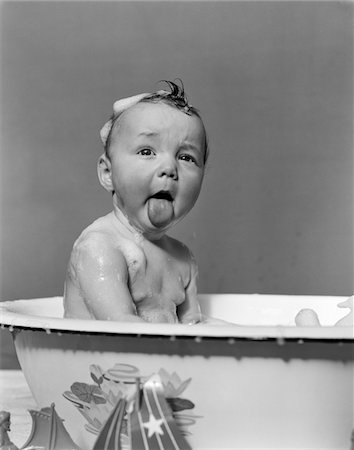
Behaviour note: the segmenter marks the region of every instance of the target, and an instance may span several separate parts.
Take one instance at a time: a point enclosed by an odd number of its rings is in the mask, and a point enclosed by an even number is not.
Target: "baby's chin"
[[[150,207],[148,202],[142,211],[140,211],[140,214],[134,215],[125,214],[129,222],[133,227],[135,229],[149,239],[157,239],[161,237],[171,228],[184,218],[188,211],[184,211],[181,213],[173,207],[172,211],[166,213],[162,211],[163,206],[157,212],[152,210],[157,206],[152,204]]]
[[[144,230],[144,234],[154,236],[155,234],[158,238],[162,236],[174,226],[178,221],[179,220],[173,220],[166,223],[158,225],[153,223],[152,224],[149,220],[149,226]]]
[[[168,231],[182,219],[182,217],[178,218],[174,217],[171,221],[160,225],[154,224],[148,219],[142,223],[140,222],[138,226],[139,231],[147,238],[153,240],[159,239],[165,235]]]
[[[132,227],[140,234],[151,240],[158,239],[164,235],[177,221],[175,220],[169,222],[159,226],[157,226],[150,221],[147,215],[143,215],[146,217],[141,218],[137,218],[127,217]]]
[[[171,201],[155,198],[150,198],[146,204],[146,215],[148,221],[155,230],[167,231],[170,228],[176,224],[185,217],[192,207],[194,205],[184,205],[182,208],[181,202]]]

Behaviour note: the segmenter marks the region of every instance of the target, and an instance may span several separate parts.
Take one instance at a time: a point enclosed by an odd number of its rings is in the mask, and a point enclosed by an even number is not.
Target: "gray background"
[[[96,176],[96,162],[101,150],[98,131],[111,113],[112,103],[118,98],[160,88],[159,80],[181,77],[192,104],[200,109],[209,135],[211,154],[201,196],[193,211],[170,233],[189,245],[200,264],[200,292],[349,295],[353,289],[353,5],[348,2],[77,2],[3,2],[1,6],[2,162],[2,267],[1,300],[62,295],[65,269],[73,242],[84,227],[111,209],[111,198],[99,185]],[[9,332],[1,333],[1,367],[16,367]]]

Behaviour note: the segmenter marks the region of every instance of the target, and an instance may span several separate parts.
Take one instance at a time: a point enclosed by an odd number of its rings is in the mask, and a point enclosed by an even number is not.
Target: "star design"
[[[157,419],[154,415],[150,413],[148,422],[143,423],[143,427],[147,429],[148,431],[148,438],[151,438],[153,434],[157,434],[161,435],[165,434],[161,428],[162,422],[163,424],[163,419]]]

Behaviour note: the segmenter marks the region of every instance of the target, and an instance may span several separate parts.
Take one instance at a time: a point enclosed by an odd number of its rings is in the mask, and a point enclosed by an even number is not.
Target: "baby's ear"
[[[98,161],[97,168],[98,177],[101,185],[108,191],[111,192],[114,190],[112,180],[111,163],[109,159],[105,153],[100,156],[100,157]]]

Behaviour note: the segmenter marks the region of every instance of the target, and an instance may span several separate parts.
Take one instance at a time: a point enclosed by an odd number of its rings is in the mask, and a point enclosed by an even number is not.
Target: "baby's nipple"
[[[150,221],[154,226],[158,228],[163,227],[167,225],[172,221],[174,212],[173,209],[172,202],[168,200],[159,198],[150,198],[148,201],[148,216]]]

